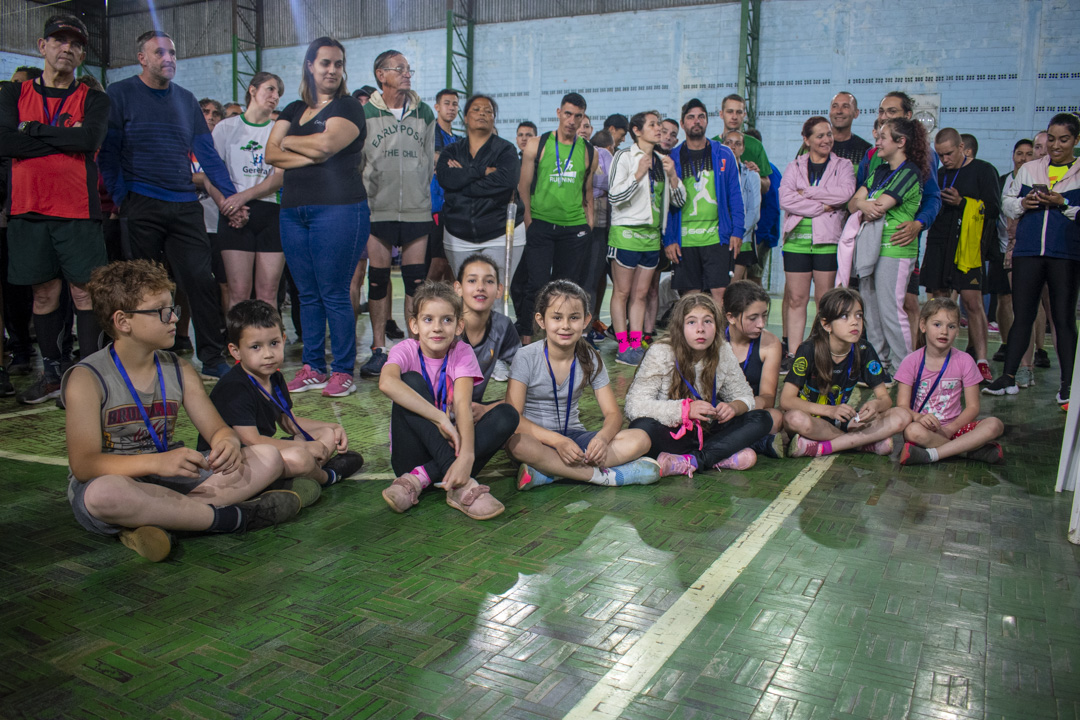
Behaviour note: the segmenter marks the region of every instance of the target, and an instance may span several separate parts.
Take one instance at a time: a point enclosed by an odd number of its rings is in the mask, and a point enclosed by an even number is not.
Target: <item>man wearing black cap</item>
[[[370,99],[372,95],[376,92],[375,88],[369,85],[365,85],[352,93],[353,97],[357,99],[362,105],[366,104]]]
[[[63,278],[69,282],[78,320],[77,330],[83,358],[98,350],[99,330],[85,286],[93,269],[107,263],[94,157],[105,136],[110,106],[109,97],[76,81],[75,72],[85,58],[88,31],[78,18],[59,14],[48,18],[38,48],[45,61],[41,78],[5,85],[0,92],[0,156],[12,158],[9,234],[9,279],[16,284],[34,287],[34,321],[44,368],[41,378],[17,396],[20,402],[34,404],[59,396],[62,358],[59,340],[64,330],[64,316],[59,306]]]
[[[603,129],[610,133],[613,141],[612,153],[618,150],[629,129],[629,123],[627,117],[621,114],[612,114],[604,122]]]

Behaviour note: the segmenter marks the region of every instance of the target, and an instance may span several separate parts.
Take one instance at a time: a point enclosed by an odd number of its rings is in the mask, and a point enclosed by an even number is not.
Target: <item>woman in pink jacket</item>
[[[783,252],[786,286],[784,310],[788,344],[784,351],[788,363],[804,339],[809,295],[813,281],[816,302],[833,286],[837,270],[836,248],[847,216],[845,205],[855,191],[855,173],[851,162],[831,152],[834,140],[829,120],[819,115],[808,119],[801,130],[806,151],[787,166],[779,190],[779,202],[786,215],[782,224]]]

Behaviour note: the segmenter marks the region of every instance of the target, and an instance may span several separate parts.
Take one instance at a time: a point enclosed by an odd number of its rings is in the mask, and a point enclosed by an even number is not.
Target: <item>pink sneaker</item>
[[[305,364],[302,368],[287,385],[287,387],[290,393],[297,393],[315,389],[321,389],[327,386],[327,382],[326,375],[313,370],[309,365]]]
[[[663,477],[674,475],[685,475],[692,478],[694,471],[698,469],[694,464],[690,455],[680,455],[663,452],[657,456],[657,462],[660,466],[661,470],[660,476]]]
[[[884,456],[890,455],[893,449],[893,439],[890,437],[880,441],[860,447],[861,451]]]
[[[323,390],[322,395],[326,397],[344,397],[358,390],[355,385],[353,376],[347,373],[333,372]]]
[[[807,457],[813,457],[817,456],[818,448],[819,443],[805,438],[800,435],[794,435],[789,445],[787,455],[790,458]]]
[[[988,363],[986,361],[977,363],[977,367],[983,379],[983,383],[988,384],[993,382],[994,378]]]
[[[745,448],[726,459],[721,461],[714,466],[717,469],[745,470],[755,466],[757,459],[757,454],[753,449]]]

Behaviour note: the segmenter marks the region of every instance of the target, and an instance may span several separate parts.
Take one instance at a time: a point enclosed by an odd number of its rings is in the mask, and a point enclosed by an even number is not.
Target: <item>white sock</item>
[[[932,462],[936,462],[939,461],[938,448],[927,448],[926,450]]]
[[[592,476],[589,481],[592,484],[606,486],[614,486],[616,483],[615,473],[609,469],[602,470],[598,467],[594,467]]]
[[[980,363],[984,363],[989,364],[987,360],[988,359],[983,358],[977,360],[977,364]]]

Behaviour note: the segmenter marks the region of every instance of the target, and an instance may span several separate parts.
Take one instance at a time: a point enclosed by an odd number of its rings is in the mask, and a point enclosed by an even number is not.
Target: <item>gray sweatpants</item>
[[[903,308],[906,289],[915,260],[879,257],[872,276],[861,278],[859,288],[865,304],[864,313],[867,337],[883,364],[895,371],[901,362],[912,350],[913,345],[907,316]]]

